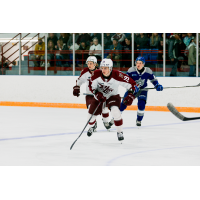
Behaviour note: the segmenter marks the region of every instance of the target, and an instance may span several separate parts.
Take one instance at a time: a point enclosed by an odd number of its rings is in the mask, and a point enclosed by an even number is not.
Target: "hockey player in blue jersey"
[[[145,63],[145,61],[144,57],[137,57],[136,62],[135,61],[136,66],[131,67],[127,72],[127,76],[128,74],[140,87],[140,89],[143,89],[147,87],[147,81],[150,80],[152,84],[153,84],[157,91],[161,91],[163,90],[163,86],[159,84],[151,69],[147,67],[144,67]],[[147,95],[148,91],[146,90],[145,92],[145,90],[141,92],[141,94],[137,97],[138,99],[138,107],[136,124],[137,126],[141,126],[141,122],[144,116],[145,107],[147,100]],[[120,111],[123,112],[126,108],[127,106],[123,103],[123,99],[120,106]],[[128,91],[127,91],[124,96],[124,98],[128,95]]]

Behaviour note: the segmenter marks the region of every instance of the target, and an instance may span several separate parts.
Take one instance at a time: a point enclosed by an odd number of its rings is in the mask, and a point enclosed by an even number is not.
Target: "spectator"
[[[90,43],[90,35],[87,33],[83,33],[80,35],[79,36],[77,40],[77,44],[80,45],[80,41],[85,40],[87,45],[91,44]]]
[[[150,48],[153,49],[153,48],[158,49],[159,44],[161,39],[159,35],[157,34],[159,33],[152,33],[152,36],[150,38]]]
[[[81,52],[82,51],[89,50],[89,46],[85,44],[87,43],[83,40],[82,40],[80,44],[79,49],[77,49],[81,51],[79,51],[78,51],[77,55],[77,58],[82,61],[82,64],[84,62],[85,64],[85,62],[88,57],[88,55],[86,53],[82,52]]]
[[[117,62],[117,67],[120,67],[120,61],[121,57],[122,57],[120,52],[118,52],[122,50],[122,47],[120,43],[119,44],[117,39],[113,39],[113,45],[110,46],[110,50],[112,50],[112,54],[110,54],[106,57],[111,59],[115,62]]]
[[[67,45],[67,43],[69,39],[69,34],[67,33],[60,33],[59,41],[60,40],[64,41],[63,42],[63,45]]]
[[[42,65],[41,59],[42,60],[44,60],[45,50],[45,44],[42,40],[42,38],[38,38],[38,44],[35,45],[35,54],[31,56],[31,60],[33,60],[35,68],[36,67],[37,67],[41,65]]]
[[[149,38],[148,38],[143,34],[145,33],[140,33],[140,36],[136,38],[137,49],[145,49],[149,48]]]
[[[64,50],[68,50],[67,46],[63,44],[63,40],[58,40],[57,43],[57,49],[55,50],[60,50],[60,51],[56,53],[56,60],[60,60],[58,61],[56,61],[56,65],[58,66],[67,67],[68,65],[67,61],[60,61],[63,60],[67,60],[69,57],[67,53],[65,52],[61,52]]]
[[[183,42],[185,43],[186,47],[189,46],[190,42],[192,38],[192,33],[187,33],[187,34],[186,38],[185,36]]]
[[[135,42],[140,36],[140,33],[134,33],[134,38]]]
[[[52,41],[54,45],[56,45],[58,40],[57,36],[53,33],[49,33],[49,37],[47,39],[47,45],[49,42],[50,39]]]
[[[112,37],[111,33],[105,33],[104,36],[104,49],[109,49],[112,44],[111,37]]]
[[[47,55],[47,61],[48,59],[47,67],[51,67],[49,66],[53,65],[54,61],[50,61],[52,60],[56,57],[54,57],[54,52],[50,53],[52,51],[56,50],[55,46],[52,40],[49,40],[47,47],[48,52]]]
[[[122,59],[123,61],[124,59],[123,63],[125,66],[126,67],[131,67],[132,65],[132,54],[131,52],[132,48],[131,37],[127,37],[125,40],[125,46],[123,48],[124,52],[123,50]]]
[[[150,37],[152,36],[152,33],[146,33],[146,37],[149,38],[150,41]]]
[[[99,43],[98,45],[98,39],[96,38],[93,39],[93,44],[90,48],[89,55],[92,56],[94,55],[97,59],[97,60],[100,59],[101,61],[101,55],[102,57],[101,53],[102,47]]]
[[[159,44],[158,47],[158,64],[163,64],[163,39],[161,39]]]
[[[184,39],[187,35],[187,33],[182,33],[181,38],[182,36],[182,40],[184,40]]]
[[[9,66],[9,61],[7,60],[6,59],[3,55],[3,61],[1,61],[0,62],[0,68],[2,68],[2,62],[3,62],[3,68],[8,68]]]
[[[182,54],[181,50],[185,48],[185,47],[181,38],[181,34],[177,33],[175,33],[175,34],[171,36],[171,37],[168,41],[168,55],[171,61],[172,66],[173,64],[172,70],[170,76],[176,76],[177,74],[177,67],[180,67],[181,64],[183,59],[184,59],[182,55]]]
[[[68,50],[69,49],[73,49],[73,33],[70,33],[69,39],[67,43]],[[75,33],[75,44],[77,44],[77,41],[79,37],[79,34],[77,33]]]
[[[118,41],[121,45],[125,45],[125,42],[124,41],[126,37],[124,33],[118,33],[114,34],[111,38],[112,42],[114,40],[112,39],[117,39]]]
[[[195,76],[196,62],[196,37],[192,37],[191,42],[188,47],[189,51],[188,58],[188,64],[190,67],[189,76]]]
[[[99,33],[92,33],[91,36],[91,40],[90,40],[92,43],[91,45],[93,45],[93,41],[94,38],[97,38],[100,45],[101,43],[101,34]]]

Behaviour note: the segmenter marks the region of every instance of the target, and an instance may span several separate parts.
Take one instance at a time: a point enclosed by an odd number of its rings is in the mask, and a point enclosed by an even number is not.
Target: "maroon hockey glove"
[[[95,95],[95,97],[98,101],[103,102],[107,101],[106,100],[106,96],[105,98],[101,92],[97,92]]]
[[[133,93],[128,93],[128,96],[124,98],[123,103],[124,105],[129,106],[133,103],[134,98],[135,100],[135,95],[134,97]]]
[[[77,85],[73,87],[73,95],[78,97],[80,94],[80,86],[77,86]]]

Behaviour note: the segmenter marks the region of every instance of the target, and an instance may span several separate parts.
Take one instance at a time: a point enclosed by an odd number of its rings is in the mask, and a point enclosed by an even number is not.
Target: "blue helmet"
[[[145,63],[145,58],[140,56],[136,58],[135,65],[137,61],[142,61],[144,65]]]

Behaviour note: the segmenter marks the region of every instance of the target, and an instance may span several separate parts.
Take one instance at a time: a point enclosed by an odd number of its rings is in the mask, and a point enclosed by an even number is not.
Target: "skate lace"
[[[118,133],[118,137],[122,137],[123,135],[123,133]]]
[[[104,122],[104,125],[107,127],[109,127],[109,122]]]
[[[92,133],[94,132],[94,128],[92,127],[90,128],[89,128],[88,132],[91,133]]]
[[[113,124],[114,124],[114,119],[111,119],[110,123]]]

